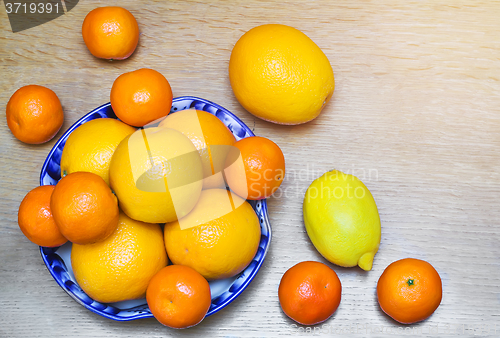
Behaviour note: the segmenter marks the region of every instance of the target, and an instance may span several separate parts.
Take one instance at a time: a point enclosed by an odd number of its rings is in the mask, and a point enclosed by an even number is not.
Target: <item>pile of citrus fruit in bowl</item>
[[[256,212],[255,201],[264,201],[278,189],[285,178],[285,158],[279,146],[269,139],[251,134],[236,137],[230,128],[213,113],[191,107],[172,110],[173,96],[169,81],[157,70],[143,68],[120,75],[110,87],[110,105],[113,115],[74,124],[54,149],[62,149],[59,163],[61,180],[32,189],[19,206],[18,221],[20,228],[29,240],[43,247],[57,248],[71,241],[71,265],[75,280],[89,298],[105,304],[145,298],[150,311],[159,322],[173,328],[186,328],[201,323],[213,301],[209,282],[234,278],[247,268],[256,257],[263,234],[260,220]],[[235,97],[248,112],[266,121],[286,125],[307,123],[317,117],[332,97],[335,85],[333,70],[327,57],[311,39],[298,30],[288,26],[272,24],[252,28],[236,42],[229,60],[229,78]],[[381,224],[375,200],[366,186],[356,177],[333,170],[312,181],[304,197],[303,217],[307,234],[315,247],[327,261],[340,266],[370,270],[381,240]],[[439,306],[442,292],[439,274],[429,263],[414,258],[392,263],[381,276],[377,286],[379,304],[383,311],[400,323],[412,323],[429,317]],[[331,267],[319,262],[300,262],[285,272],[279,284],[278,298],[284,313],[300,324],[313,325],[328,319],[340,307],[342,287],[341,281]],[[64,115],[57,95],[45,86],[29,85],[17,90],[8,102],[6,114],[8,125],[15,137],[28,144],[43,143],[53,138],[62,126]],[[89,12],[82,25],[83,41],[95,57],[114,60],[126,60],[138,46],[139,25],[132,13],[120,7],[101,7]]]

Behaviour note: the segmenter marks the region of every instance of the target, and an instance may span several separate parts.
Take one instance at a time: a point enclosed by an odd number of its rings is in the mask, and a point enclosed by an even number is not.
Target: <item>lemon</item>
[[[109,165],[114,151],[120,142],[127,136],[135,132],[134,128],[118,120],[110,118],[99,118],[85,123],[74,130],[69,136],[65,144],[61,157],[61,178],[73,172],[84,171],[94,173],[100,176],[109,186]]]
[[[119,223],[117,228],[110,237],[98,243],[83,245],[73,244],[71,254],[71,262],[76,281],[86,294],[95,300],[106,303],[135,299],[144,297],[149,282],[156,273],[167,265],[168,261],[164,245],[162,230],[159,225],[146,223],[133,220],[121,212],[119,218]]]
[[[229,64],[229,78],[234,94],[242,106],[252,114],[262,119],[279,124],[291,125],[304,123],[316,118],[332,96],[335,87],[333,71],[328,59],[321,49],[307,36],[299,30],[285,25],[275,24],[269,24],[256,27],[245,33],[236,43],[231,54]]]
[[[374,257],[379,247],[381,236],[381,228],[378,210],[372,195],[366,186],[354,176],[335,170],[324,174],[313,182],[306,191],[303,204],[303,216],[307,233],[313,244],[323,257],[335,264],[345,267],[358,266],[364,270],[371,270]]]
[[[162,223],[171,222],[188,214],[195,205],[199,197],[202,188],[203,172],[201,160],[198,152],[190,140],[180,132],[172,129],[157,127],[137,131],[123,140],[118,146],[113,155],[110,165],[110,185],[118,197],[120,207],[128,216],[136,220],[151,223]]]
[[[252,260],[257,251],[261,233],[258,217],[248,202],[225,189],[210,189],[202,191],[199,201],[191,213],[178,221],[166,224],[164,230],[164,238],[168,255],[174,264],[186,265],[194,269],[209,280],[228,278],[236,275],[245,269]]]

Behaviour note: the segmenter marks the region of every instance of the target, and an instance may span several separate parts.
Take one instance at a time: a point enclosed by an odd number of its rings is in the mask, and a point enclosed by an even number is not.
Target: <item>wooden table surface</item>
[[[9,97],[22,85],[35,84],[47,86],[58,94],[65,112],[64,126],[54,140],[40,146],[26,145],[16,140],[9,131],[4,117],[0,119],[1,178],[0,231],[0,337],[118,337],[215,336],[219,337],[311,335],[377,337],[414,333],[419,336],[500,336],[500,158],[500,2],[479,0],[367,1],[96,1],[84,0],[64,16],[46,24],[13,34],[5,11],[0,10],[0,107],[2,117]],[[81,116],[109,100],[109,90],[115,78],[124,72],[150,66],[164,74],[172,85],[174,96],[192,95],[209,99],[231,110],[258,134],[274,140],[285,153],[287,173],[280,194],[268,200],[273,237],[268,256],[252,284],[229,306],[192,329],[174,332],[151,319],[121,323],[103,318],[78,305],[54,282],[41,259],[38,248],[24,237],[17,226],[17,209],[24,195],[39,184],[40,167],[56,139]],[[371,271],[333,266],[343,284],[342,302],[334,317],[311,333],[297,328],[280,310],[276,291],[282,274],[291,266],[306,259],[325,262],[310,243],[304,228],[301,209],[304,192],[314,178],[333,168],[357,175],[370,188],[378,205],[382,224],[382,241]],[[285,23],[303,31],[322,48],[333,66],[337,85],[332,99],[317,119],[301,126],[279,126],[254,118],[239,105],[230,88],[227,70],[231,49],[239,37],[250,28],[267,23]],[[421,258],[433,264],[442,277],[444,294],[440,308],[426,321],[410,326],[400,325],[381,313],[375,295],[376,281],[389,263],[407,257]],[[96,59],[86,49],[81,34],[81,22],[92,8],[111,3],[128,8],[137,18],[141,33],[138,49],[127,61],[113,62]]]

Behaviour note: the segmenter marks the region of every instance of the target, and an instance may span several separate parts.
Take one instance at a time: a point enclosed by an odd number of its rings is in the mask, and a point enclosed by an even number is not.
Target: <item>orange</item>
[[[160,73],[152,69],[144,68],[120,75],[113,83],[110,95],[110,99],[112,107],[117,117],[124,122],[132,126],[141,127],[146,125],[168,115],[172,105],[173,94],[169,83],[165,77]]]
[[[70,134],[64,146],[60,163],[62,177],[74,172],[81,171],[91,172],[97,174],[104,179],[107,184],[109,184],[109,168],[112,156],[119,143],[127,136],[135,132],[134,128],[118,120],[111,118],[99,118],[87,122],[81,125]]]
[[[167,265],[168,261],[163,240],[163,234],[159,225],[141,222],[133,220],[120,211],[118,226],[114,232],[106,239],[97,243],[84,245],[73,244],[71,254],[71,263],[76,280],[85,293],[95,300],[106,303],[136,299],[145,297],[146,291],[151,278],[160,270]]]
[[[278,291],[279,301],[282,309],[286,315],[298,323],[304,325],[314,325],[322,322],[329,318],[337,309],[341,300],[341,283],[335,271],[323,263],[311,261],[306,261],[297,264],[286,271],[281,280]]]
[[[231,54],[229,64],[229,78],[234,94],[242,106],[248,111],[257,117],[275,123],[289,125],[305,123],[317,117],[331,98],[335,87],[334,74],[328,59],[322,51],[312,40],[299,30],[288,26],[277,24],[269,24],[256,27],[245,33],[236,43]]]
[[[134,51],[138,43],[139,35],[139,28],[135,17],[126,9],[119,7],[99,7],[89,12],[85,18],[82,27],[82,35],[85,43],[90,52],[95,56],[99,58],[120,60],[128,58]]]
[[[379,305],[384,312],[398,322],[405,324],[409,324],[424,320],[430,316],[439,306],[442,298],[442,286],[441,279],[439,275],[432,265],[425,261],[411,258],[405,258],[392,263],[385,269],[378,281],[377,288],[377,294]]]
[[[36,85],[29,85],[20,88],[12,95],[7,104],[6,111],[7,124],[14,136],[21,141],[30,144],[38,144],[46,142],[52,139],[60,129],[64,120],[64,116],[61,104],[56,94],[48,88]]]
[[[146,297],[149,308],[156,319],[162,324],[172,328],[187,328],[195,325],[201,322],[210,308],[211,302],[211,293],[209,284],[205,278],[193,269],[189,267],[180,265],[172,265],[164,268],[157,273],[151,280],[147,289]]]
[[[203,164],[204,178],[203,189],[220,188],[225,188],[222,172],[226,156],[230,148],[236,141],[235,137],[227,127],[214,115],[204,111],[191,109],[174,113],[167,116],[159,125],[161,127],[171,128],[179,131],[189,138],[199,152]]]
[[[177,221],[165,224],[164,235],[167,254],[173,263],[191,267],[210,280],[221,279],[232,277],[244,270],[252,260],[258,249],[261,233],[259,219],[248,202],[224,189],[203,190],[197,204],[189,214]]]
[[[225,173],[227,182],[232,191],[244,198],[251,200],[258,200],[267,198],[273,194],[280,186],[285,176],[285,161],[284,156],[280,148],[272,141],[263,137],[254,136],[245,138],[238,141],[233,145],[240,152],[231,150],[226,160],[226,168]]]
[[[25,196],[20,205],[18,213],[18,223],[21,230],[26,237],[32,242],[40,246],[51,247],[56,247],[62,245],[68,241],[60,232],[56,225],[51,211],[50,204],[51,196],[55,186],[50,185],[36,187]]]
[[[118,145],[112,157],[109,171],[110,185],[118,198],[120,203],[120,208],[130,217],[136,220],[151,223],[162,223],[171,222],[185,216],[194,208],[202,190],[202,166],[199,154],[190,140],[178,131],[166,128],[155,127],[139,130],[128,136]]]
[[[119,213],[117,200],[109,187],[102,178],[95,174],[87,172],[76,172],[68,175],[61,179],[57,184],[52,195],[51,202],[51,207],[54,219],[60,231],[69,241],[79,244],[89,244],[104,240],[111,235],[118,225],[118,219]]]

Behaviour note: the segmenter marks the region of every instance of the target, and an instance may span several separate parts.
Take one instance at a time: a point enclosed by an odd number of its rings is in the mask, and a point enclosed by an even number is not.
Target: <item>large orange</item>
[[[248,202],[225,189],[209,189],[203,191],[194,209],[186,216],[176,221],[165,224],[164,236],[167,253],[173,263],[191,267],[200,273],[209,280],[221,279],[233,277],[242,271],[250,264],[258,249],[261,233],[259,219]]]
[[[225,173],[227,182],[229,186],[235,193],[244,198],[251,200],[258,200],[266,198],[272,195],[279,187],[282,183],[285,176],[285,161],[284,156],[280,148],[272,141],[263,137],[254,136],[245,138],[238,141],[233,145],[238,151],[231,150],[226,160],[226,166]]]
[[[439,306],[442,298],[442,286],[441,279],[439,275],[432,265],[425,261],[411,258],[405,258],[392,263],[386,268],[379,279],[377,286],[377,295],[379,304],[382,310],[388,315],[397,321],[404,324],[409,324],[424,320],[430,316]]]
[[[161,323],[172,328],[187,328],[195,325],[202,321],[210,307],[211,301],[211,293],[209,284],[205,278],[193,269],[189,267],[180,265],[172,265],[164,268],[157,273],[151,280],[148,286],[146,296],[147,302],[150,309],[155,318]]]
[[[83,245],[73,244],[71,252],[71,263],[76,280],[82,289],[95,300],[106,303],[136,299],[145,297],[148,284],[155,274],[168,264],[168,260],[165,249],[161,227],[157,224],[151,224],[133,220],[120,211],[118,227],[108,238],[97,243]]]
[[[84,20],[82,27],[82,35],[85,43],[90,52],[95,56],[99,58],[120,60],[128,58],[134,51],[138,43],[139,35],[139,28],[135,17],[126,9],[119,7],[99,7],[88,13]]]
[[[172,105],[173,94],[169,83],[165,77],[160,73],[152,69],[145,68],[122,74],[113,83],[110,95],[110,99],[112,107],[117,117],[124,122],[132,126],[141,127],[149,123],[168,115]]]
[[[64,244],[68,241],[61,233],[56,225],[51,211],[50,204],[51,196],[54,189],[54,185],[38,186],[32,190],[25,196],[20,205],[18,213],[18,223],[21,230],[26,237],[32,242],[38,245],[48,247],[56,247]]]
[[[334,73],[327,57],[317,45],[307,36],[299,30],[285,25],[275,24],[268,24],[253,28],[244,34],[235,45],[230,56],[229,67],[229,78],[234,94],[242,106],[252,114],[264,120],[280,124],[293,125],[307,122],[317,117],[331,98],[334,90]]]
[[[12,95],[7,104],[6,111],[6,115],[8,127],[16,138],[23,142],[31,144],[38,144],[46,142],[53,138],[61,128],[64,120],[64,116],[61,104],[56,94],[48,88],[37,85],[29,85],[20,88]]]
[[[104,179],[107,184],[109,184],[109,168],[112,156],[119,143],[127,136],[135,132],[134,128],[116,119],[110,118],[100,118],[86,122],[78,127],[71,133],[67,139],[62,152],[60,164],[61,170],[61,178],[73,172],[84,171],[95,173]]]
[[[51,207],[54,219],[60,231],[69,241],[79,244],[89,244],[104,240],[111,235],[118,225],[119,210],[117,200],[109,187],[103,179],[96,174],[87,172],[76,172],[68,175],[61,179],[56,186],[52,195],[51,202]]]
[[[200,154],[203,166],[204,175],[203,189],[221,188],[225,188],[222,172],[226,156],[230,148],[236,141],[235,137],[227,127],[214,115],[204,111],[190,109],[168,115],[159,125],[159,126],[178,130],[190,139]]]
[[[138,130],[124,139],[114,151],[109,168],[110,185],[119,200],[121,209],[130,217],[136,220],[151,223],[162,223],[171,222],[185,216],[194,208],[202,190],[202,166],[199,154],[190,140],[179,131],[167,128],[154,127]]]
[[[278,293],[280,304],[285,314],[292,319],[297,322],[304,325],[314,325],[322,322],[329,318],[337,309],[341,300],[341,283],[335,271],[323,263],[311,261],[306,261],[297,264],[285,272],[280,282]]]

